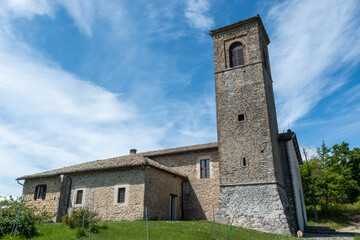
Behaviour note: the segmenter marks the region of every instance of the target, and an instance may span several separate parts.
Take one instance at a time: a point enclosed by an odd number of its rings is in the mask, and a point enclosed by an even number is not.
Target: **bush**
[[[36,219],[35,211],[36,213],[36,208],[25,204],[26,202],[21,203],[21,199],[13,199],[10,195],[10,199],[0,201],[0,237],[7,234],[10,234],[13,226],[17,217],[19,208],[21,207],[20,216],[18,220],[17,233],[27,238],[31,237],[37,234],[37,231],[35,227]]]
[[[46,207],[44,207],[37,213],[36,218],[37,222],[42,223],[53,223],[53,220],[52,220],[56,215],[56,213],[50,213],[44,209]]]
[[[85,209],[75,209],[69,214],[71,215],[65,215],[62,219],[62,220],[65,224],[71,228],[82,227],[84,215],[85,213],[84,226],[85,228],[89,228],[90,216],[90,212],[89,210],[84,208]],[[100,220],[97,213],[95,212],[91,212],[91,223],[94,224]]]
[[[84,237],[82,236],[86,236],[85,231],[86,230],[80,228],[78,229],[77,229],[76,233],[76,237],[79,238]]]

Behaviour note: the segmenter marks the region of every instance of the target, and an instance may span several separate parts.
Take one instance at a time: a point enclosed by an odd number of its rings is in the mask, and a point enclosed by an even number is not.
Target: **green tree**
[[[304,189],[305,200],[307,204],[314,205],[314,209],[316,212],[316,205],[321,204],[324,213],[327,214],[329,205],[334,205],[342,203],[352,203],[359,199],[360,193],[359,184],[360,186],[360,149],[358,148],[350,149],[348,143],[344,142],[335,145],[331,147],[327,147],[323,141],[321,146],[317,151],[317,155],[309,160],[307,165],[300,168]]]

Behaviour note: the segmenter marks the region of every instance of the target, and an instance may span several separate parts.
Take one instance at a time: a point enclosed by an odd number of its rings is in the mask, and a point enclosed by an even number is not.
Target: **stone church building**
[[[218,142],[139,153],[132,149],[129,155],[85,163],[21,177],[16,180],[24,180],[23,197],[41,209],[56,213],[56,220],[60,221],[62,216],[74,209],[90,205],[103,219],[118,220],[129,220],[144,219],[146,207],[150,220],[195,220],[199,219],[212,220],[214,208],[216,222],[228,224],[233,220],[233,225],[268,232],[284,234],[293,234],[299,229],[303,231],[307,222],[299,166],[302,162],[296,135],[290,130],[279,134],[276,115],[271,73],[267,47],[270,41],[259,15],[209,32],[214,44],[214,63]]]

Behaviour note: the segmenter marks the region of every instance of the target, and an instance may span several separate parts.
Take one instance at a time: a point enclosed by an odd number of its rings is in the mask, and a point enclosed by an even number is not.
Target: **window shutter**
[[[34,194],[34,200],[38,199],[37,198],[37,196],[38,188],[40,186],[36,186]]]
[[[230,49],[230,67],[234,67],[244,65],[243,47],[241,43],[236,43],[232,45]]]
[[[82,204],[83,194],[83,190],[77,190],[76,197],[76,204]]]
[[[43,190],[41,198],[44,200],[46,196],[47,185],[44,185],[43,188]]]
[[[124,203],[125,201],[125,188],[119,188],[118,191],[118,203]]]

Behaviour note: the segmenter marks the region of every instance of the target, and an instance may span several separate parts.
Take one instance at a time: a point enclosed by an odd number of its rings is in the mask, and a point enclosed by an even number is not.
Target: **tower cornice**
[[[223,32],[229,31],[229,30],[237,28],[249,23],[254,22],[258,22],[261,29],[264,33],[265,39],[269,45],[270,41],[270,40],[266,31],[263,23],[259,14],[256,15],[256,16],[240,21],[223,27],[212,30],[211,29],[209,33],[212,38],[216,35]]]

